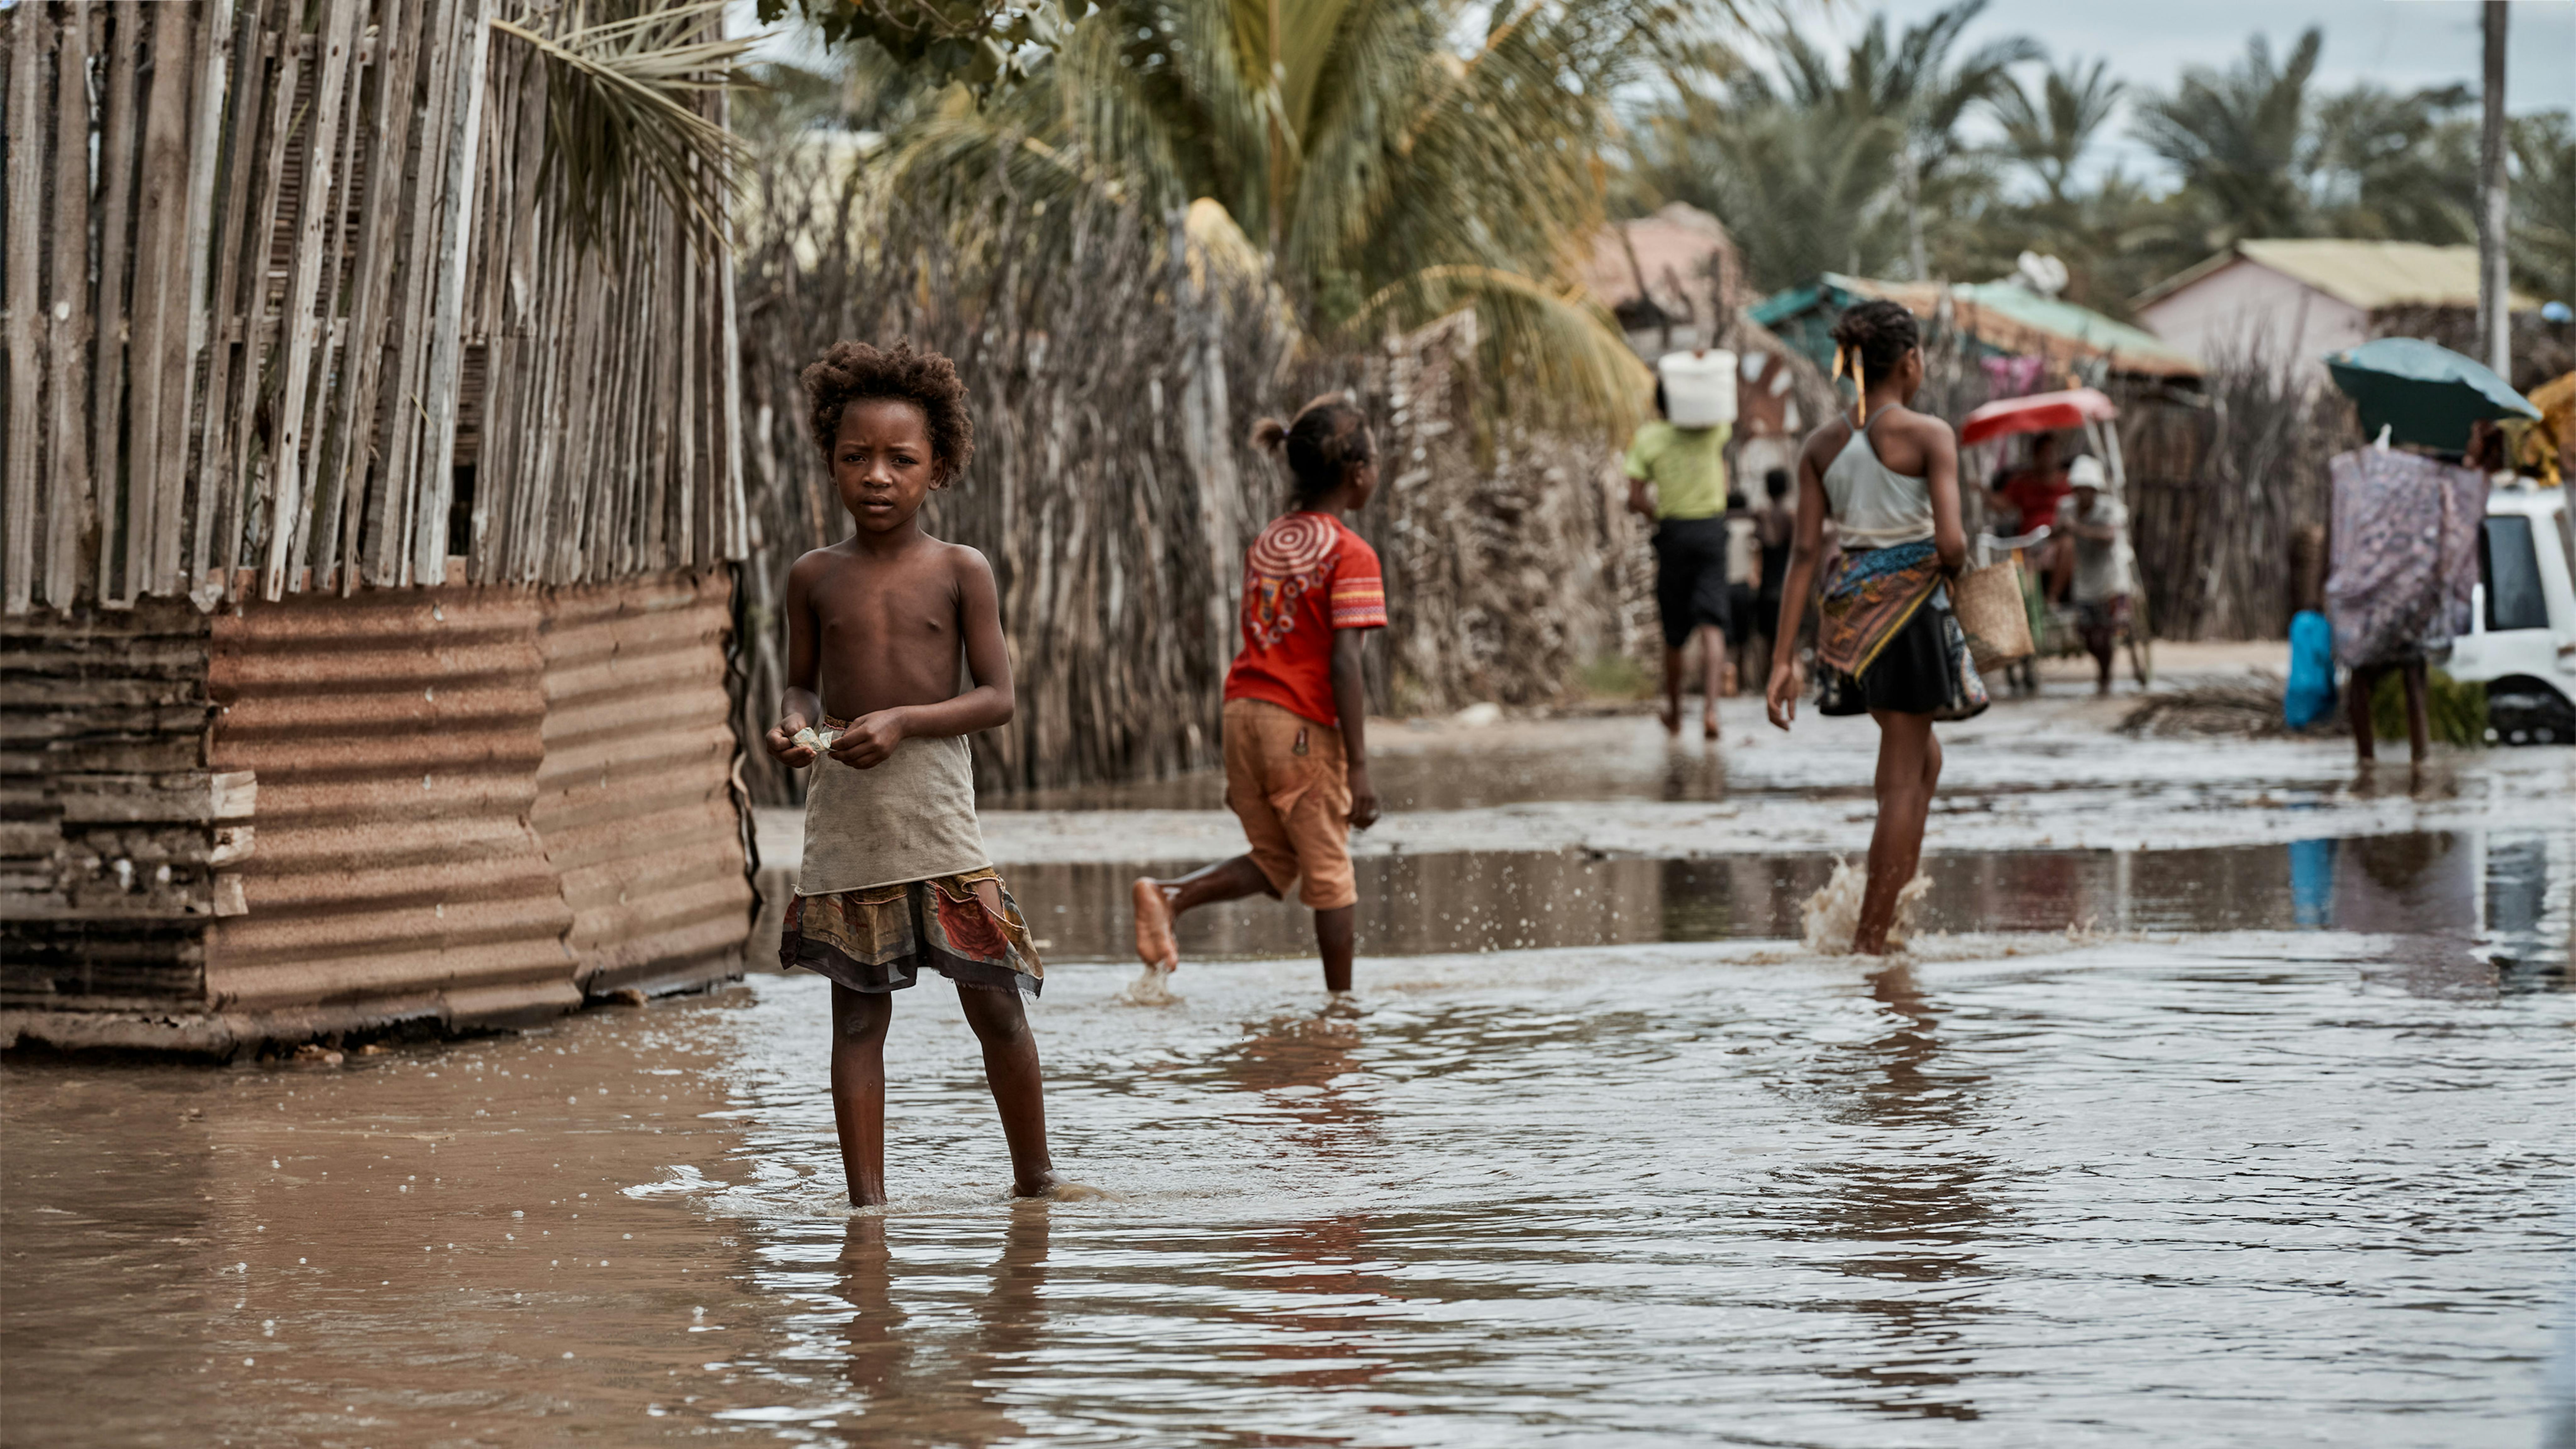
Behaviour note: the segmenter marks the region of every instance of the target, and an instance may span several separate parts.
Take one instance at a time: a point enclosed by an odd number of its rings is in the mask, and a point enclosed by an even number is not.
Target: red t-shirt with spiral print
[[[1378,628],[1388,624],[1381,566],[1369,543],[1331,515],[1298,510],[1281,516],[1266,527],[1247,552],[1241,622],[1243,645],[1225,681],[1224,699],[1262,699],[1322,725],[1338,725],[1330,675],[1333,635],[1336,630]]]

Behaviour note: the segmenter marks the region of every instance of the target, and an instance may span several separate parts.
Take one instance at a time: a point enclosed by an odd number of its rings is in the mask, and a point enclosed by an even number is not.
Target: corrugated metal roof
[[[567,940],[581,985],[593,995],[628,985],[657,987],[699,983],[739,972],[753,902],[732,788],[733,739],[723,646],[730,626],[729,580],[715,571],[697,580],[675,575],[554,592],[544,632],[545,750],[532,818],[573,915]]]
[[[1895,282],[1825,272],[1817,285],[1778,292],[1750,310],[1753,318],[1804,348],[1819,367],[1831,367],[1831,344],[1823,339],[1824,323],[1810,315],[1822,309],[1838,310],[1862,298],[1892,299],[1920,317],[1932,318],[1947,301],[1954,324],[1978,343],[1999,352],[2044,357],[2061,365],[2099,360],[2115,372],[2157,377],[2198,377],[2204,371],[2199,361],[2145,332],[2078,305],[2041,296],[2008,283],[1949,285],[1933,282]]]
[[[2248,240],[2155,285],[2137,297],[2141,306],[2184,289],[2239,259],[2264,266],[2365,311],[2398,306],[2476,307],[2478,303],[2478,258],[2475,246],[2444,246],[2398,241],[2311,238]],[[2511,305],[2517,310],[2538,306],[2537,300],[2515,292]]]

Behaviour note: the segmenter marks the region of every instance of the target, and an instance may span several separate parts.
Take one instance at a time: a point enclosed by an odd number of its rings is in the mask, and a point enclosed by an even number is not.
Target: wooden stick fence
[[[502,18],[542,23],[552,5],[501,13],[505,0],[221,0],[204,4],[27,0],[0,17],[6,116],[5,484],[0,486],[0,608],[17,613],[185,594],[204,609],[231,598],[459,582],[502,585],[585,583],[741,559],[746,549],[733,280],[724,240],[648,193],[623,214],[624,233],[584,247],[550,201],[547,60],[492,25]]]

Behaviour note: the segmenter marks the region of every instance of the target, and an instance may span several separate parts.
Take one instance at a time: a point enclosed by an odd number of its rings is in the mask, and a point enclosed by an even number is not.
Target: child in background
[[[812,433],[855,529],[849,540],[807,553],[791,568],[784,597],[789,634],[788,688],[767,748],[795,769],[822,761],[809,785],[802,875],[785,917],[781,966],[810,968],[832,980],[832,1100],[852,1205],[885,1204],[883,1049],[894,991],[911,986],[925,965],[951,978],[981,1051],[1012,1159],[1014,1196],[1096,1196],[1056,1175],[1047,1146],[1039,1059],[1020,997],[1038,995],[1042,974],[1023,917],[988,861],[976,816],[967,734],[1008,723],[1015,699],[992,570],[978,550],[929,538],[917,516],[930,490],[950,484],[971,456],[974,436],[963,385],[945,356],[842,341],[803,373]],[[957,688],[961,649],[973,683]]]
[[[1341,393],[1312,399],[1288,425],[1266,418],[1254,429],[1254,445],[1283,456],[1292,477],[1295,502],[1266,528],[1247,553],[1240,620],[1242,647],[1224,684],[1223,739],[1228,804],[1242,822],[1251,850],[1172,881],[1139,878],[1132,884],[1136,949],[1145,965],[1166,971],[1177,968],[1176,919],[1196,906],[1263,893],[1278,899],[1293,883],[1313,911],[1327,991],[1338,995],[1352,988],[1356,890],[1347,832],[1373,825],[1380,811],[1365,757],[1362,649],[1368,632],[1387,624],[1381,568],[1373,548],[1345,523],[1372,496],[1377,480],[1374,442],[1358,407]]]

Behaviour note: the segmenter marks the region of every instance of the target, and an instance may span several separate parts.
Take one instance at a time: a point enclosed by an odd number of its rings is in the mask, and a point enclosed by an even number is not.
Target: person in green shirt
[[[1639,427],[1623,462],[1629,482],[1628,510],[1657,520],[1653,541],[1657,564],[1656,595],[1664,639],[1663,674],[1665,702],[1658,715],[1668,735],[1680,732],[1683,650],[1695,631],[1701,636],[1703,675],[1703,738],[1713,742],[1720,737],[1717,706],[1725,664],[1729,602],[1725,562],[1727,479],[1723,450],[1731,435],[1731,424],[1685,429],[1670,424],[1663,384],[1658,381],[1655,396],[1658,418]]]

